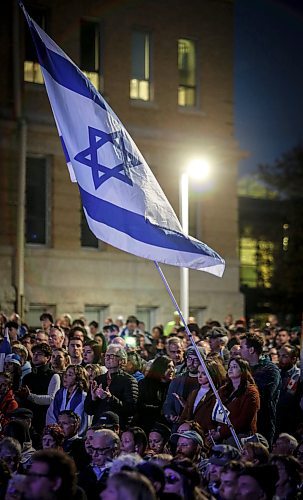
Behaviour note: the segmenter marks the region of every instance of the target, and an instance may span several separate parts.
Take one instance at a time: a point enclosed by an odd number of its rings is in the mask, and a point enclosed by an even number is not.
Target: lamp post
[[[201,181],[207,178],[209,174],[209,164],[206,160],[200,159],[195,159],[190,161],[185,170],[181,173],[179,185],[179,208],[180,220],[183,231],[188,236],[189,228],[189,178],[193,178],[197,180]],[[180,267],[180,307],[184,318],[187,322],[189,315],[189,268]]]

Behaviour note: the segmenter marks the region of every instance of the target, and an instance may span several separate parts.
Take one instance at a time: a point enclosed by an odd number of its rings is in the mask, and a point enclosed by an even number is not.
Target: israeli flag
[[[225,415],[223,410],[221,406],[217,400],[213,409],[212,416],[212,420],[217,422],[226,424],[227,423],[226,415],[228,417],[230,413],[230,412],[224,405],[224,409],[226,413],[227,414]]]
[[[130,136],[114,112],[76,65],[30,17],[21,3],[37,52],[47,91],[72,181],[78,184],[84,211],[90,228],[97,238],[109,244],[134,255],[167,264],[203,270],[221,277],[224,271],[225,263],[221,257],[204,243],[184,234],[177,217],[143,157]]]

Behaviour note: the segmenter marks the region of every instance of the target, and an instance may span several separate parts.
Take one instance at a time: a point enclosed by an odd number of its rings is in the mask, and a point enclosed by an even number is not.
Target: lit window
[[[48,172],[47,158],[32,157],[28,157],[26,161],[26,243],[45,245],[47,241],[48,212],[47,208],[49,205]]]
[[[130,92],[130,98],[145,101],[149,101],[151,97],[150,88],[150,36],[148,33],[137,31],[132,32],[131,59],[131,69]]]
[[[269,241],[259,240],[247,237],[243,237],[240,241],[240,261],[241,265],[240,270],[240,274],[241,284],[253,288],[257,287],[266,288],[270,288],[272,285],[272,280],[274,269],[274,243]]]
[[[30,31],[26,25],[25,34],[25,50],[24,73],[24,81],[33,83],[38,84],[43,84],[44,82],[40,66],[38,62],[38,58],[37,54],[36,49],[33,42]],[[41,10],[35,10],[31,9],[31,17],[45,30],[47,29],[46,24],[46,12]]]
[[[94,21],[81,20],[80,33],[80,67],[83,72],[91,82],[96,89],[99,89],[99,84],[100,80],[99,76],[100,70],[100,24]]]
[[[196,106],[196,47],[194,41],[187,39],[178,39],[178,67],[179,75],[178,98],[178,105],[185,107],[192,107]]]

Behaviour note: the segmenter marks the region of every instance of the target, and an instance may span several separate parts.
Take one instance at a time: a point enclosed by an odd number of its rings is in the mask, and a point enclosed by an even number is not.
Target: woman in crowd
[[[250,462],[254,465],[260,465],[267,464],[269,460],[269,452],[267,448],[263,444],[259,443],[251,442],[246,442],[243,446],[241,453],[241,460],[245,462]]]
[[[148,454],[152,456],[155,454],[166,452],[166,446],[169,440],[171,432],[169,428],[165,425],[157,421],[151,429],[148,436],[149,452]]]
[[[15,392],[19,390],[20,389],[21,381],[22,370],[21,365],[21,359],[19,355],[15,354],[9,354],[5,357],[4,366],[4,372],[9,373],[11,374],[12,382],[12,390]]]
[[[61,378],[67,367],[70,363],[70,357],[66,349],[62,347],[63,348],[57,348],[53,349],[51,357],[51,367],[54,372],[59,374]]]
[[[279,499],[288,500],[295,500],[303,498],[300,493],[302,484],[303,475],[303,471],[302,466],[298,460],[294,457],[290,455],[272,455],[270,462],[271,464],[276,466],[278,470],[278,480],[276,484],[275,498]]]
[[[122,433],[121,438],[121,453],[137,453],[143,457],[145,453],[147,446],[147,438],[145,432],[139,427],[130,427]]]
[[[94,340],[96,342],[100,345],[101,345],[101,350],[103,354],[106,352],[107,346],[107,341],[103,333],[101,332],[100,332],[95,335]]]
[[[187,420],[194,420],[200,425],[204,433],[206,433],[213,428],[214,424],[212,420],[212,413],[216,399],[211,388],[207,377],[201,364],[198,369],[198,383],[200,384],[200,388],[194,391],[189,395],[180,418],[180,424]],[[212,360],[207,360],[206,365],[207,369],[217,389],[224,383],[226,373],[222,363]]]
[[[62,428],[57,424],[48,424],[50,425],[46,425],[43,431],[42,441],[42,445],[43,449],[49,449],[47,448],[56,449],[62,451],[63,451],[63,442],[65,437]]]
[[[84,410],[84,403],[88,389],[88,377],[85,368],[79,365],[69,365],[63,375],[63,387],[58,390],[53,401],[48,409],[46,419],[46,424],[57,423],[60,411],[65,410],[71,410],[78,414],[81,420],[79,434],[83,435],[87,429],[88,421],[88,417]]]
[[[162,409],[167,393],[169,384],[173,378],[175,373],[173,361],[167,356],[161,356],[154,360],[145,378],[139,382],[139,395],[137,407],[138,414],[135,420],[137,422],[142,426],[145,432],[149,432],[153,424],[158,421],[165,420],[162,416]]]
[[[193,465],[192,461],[186,458],[182,459],[175,458],[168,465],[164,467],[165,479],[165,484],[164,493],[181,495],[179,496],[185,500],[195,500],[199,494],[198,489],[200,482],[200,476],[197,468]]]
[[[226,383],[219,391],[223,405],[230,411],[229,418],[237,434],[244,436],[256,433],[257,413],[260,407],[260,398],[258,389],[254,381],[250,371],[249,364],[244,360],[240,358],[229,359]],[[214,441],[222,441],[228,439],[231,435],[229,427],[225,424],[221,423],[211,430],[211,434]]]
[[[89,384],[91,384],[94,379],[102,374],[106,373],[107,371],[107,369],[99,364],[87,364],[85,367],[88,376]]]
[[[94,341],[89,341],[85,343],[83,350],[83,359],[84,365],[91,364],[101,364],[102,362],[102,355],[103,351],[101,345]]]

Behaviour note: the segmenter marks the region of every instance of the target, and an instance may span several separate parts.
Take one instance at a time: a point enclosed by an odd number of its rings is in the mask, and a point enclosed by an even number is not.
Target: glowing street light
[[[180,220],[184,233],[188,235],[189,227],[189,177],[201,182],[207,179],[210,173],[210,166],[206,159],[196,159],[192,159],[187,165],[184,171],[181,175],[179,186]],[[189,312],[189,269],[181,267],[180,270],[180,305],[183,316],[186,321],[188,320]]]

